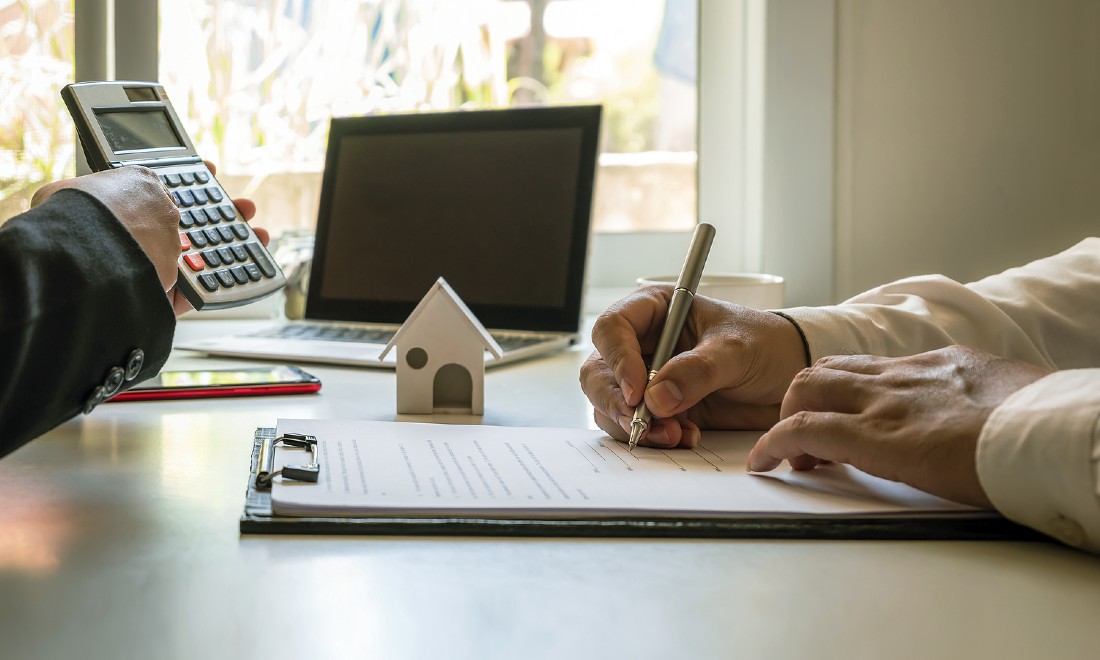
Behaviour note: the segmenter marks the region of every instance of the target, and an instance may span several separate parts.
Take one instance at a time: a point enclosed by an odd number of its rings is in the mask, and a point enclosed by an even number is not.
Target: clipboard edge
[[[270,494],[254,487],[262,439],[275,437],[275,428],[259,426],[254,433],[245,506],[238,523],[241,535],[274,534],[317,535],[531,537],[612,538],[684,538],[802,540],[936,540],[1053,541],[1043,534],[997,515],[898,518],[894,517],[825,518],[803,517],[688,518],[675,519],[644,517],[557,520],[516,518],[512,519],[460,517],[367,517],[363,518],[275,516],[271,511]]]

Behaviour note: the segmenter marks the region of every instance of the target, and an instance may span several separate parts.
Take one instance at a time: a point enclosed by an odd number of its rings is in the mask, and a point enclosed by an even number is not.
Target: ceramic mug
[[[721,273],[717,274],[703,274],[696,294],[761,310],[765,310],[782,308],[784,303],[785,282],[782,277],[770,274],[748,273]],[[678,275],[656,275],[636,279],[639,285],[666,284],[675,284]]]

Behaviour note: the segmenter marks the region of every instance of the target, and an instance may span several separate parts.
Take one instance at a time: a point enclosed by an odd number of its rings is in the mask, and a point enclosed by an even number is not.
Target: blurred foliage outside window
[[[381,112],[568,103],[603,103],[604,117],[594,225],[604,231],[684,230],[696,223],[696,91],[695,86],[696,0],[188,0],[160,0],[160,77],[202,155],[219,164],[219,177],[232,194],[254,197],[261,209],[260,222],[277,233],[314,226],[329,117]],[[0,1],[0,221],[27,209],[33,191],[44,183],[73,175],[75,146],[72,125],[59,96],[60,88],[73,79],[73,0]]]
[[[74,40],[72,0],[24,0],[13,2],[0,2],[0,222],[28,209],[33,192],[44,183],[73,175],[75,159],[73,127],[59,94],[61,87],[72,81],[74,74],[73,56]]]
[[[603,103],[602,155],[593,224],[600,230],[684,230],[696,224],[695,32],[696,0],[638,0],[282,0],[276,3],[262,0],[160,0],[160,77],[202,155],[219,164],[219,178],[232,194],[251,196],[260,206],[259,222],[275,231],[313,227],[330,117],[382,112],[508,106],[520,104]]]

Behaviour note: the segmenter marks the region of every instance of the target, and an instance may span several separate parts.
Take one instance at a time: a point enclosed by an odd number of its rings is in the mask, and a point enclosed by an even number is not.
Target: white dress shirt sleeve
[[[1006,517],[1056,538],[1067,544],[1100,553],[1100,392],[1100,369],[1076,369],[1056,372],[1018,391],[994,410],[982,430],[977,449],[977,466],[979,479],[988,497]]]
[[[1100,552],[1100,368],[1100,288],[1100,238],[1090,238],[1059,254],[965,285],[941,276],[914,277],[878,287],[835,306],[783,310],[804,332],[812,360],[837,354],[910,355],[954,344],[968,345],[998,355],[1029,362],[1059,371],[1017,392],[994,411],[980,435],[976,459],[979,478],[991,501],[1005,516],[1078,547]]]

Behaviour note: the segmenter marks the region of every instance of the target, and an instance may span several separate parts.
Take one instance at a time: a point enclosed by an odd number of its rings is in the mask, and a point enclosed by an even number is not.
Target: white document
[[[872,477],[848,466],[832,464],[807,472],[793,472],[787,466],[767,474],[746,473],[746,456],[760,433],[703,433],[701,445],[692,450],[637,448],[634,453],[599,430],[325,420],[279,420],[278,432],[304,433],[318,437],[320,477],[316,484],[276,479],[271,493],[273,514],[288,516],[458,516],[553,518],[692,517],[774,517],[937,516],[974,513],[980,510],[938,498],[901,484]],[[308,454],[300,450],[278,448],[275,465],[307,463]]]

